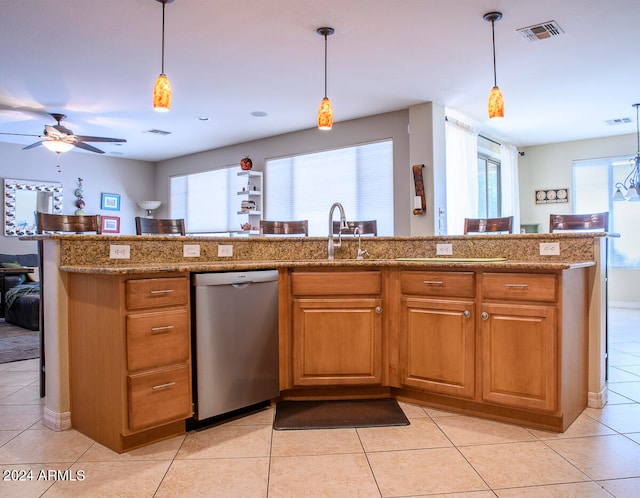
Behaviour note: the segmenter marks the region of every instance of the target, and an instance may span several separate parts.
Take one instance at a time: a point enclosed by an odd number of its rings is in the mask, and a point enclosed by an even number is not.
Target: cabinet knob
[[[468,310],[464,310],[463,314],[465,318],[469,318],[471,315],[470,311]]]
[[[381,314],[382,312],[382,307],[380,306],[376,306],[375,311],[376,314]]]
[[[487,312],[483,312],[481,315],[481,317],[483,320],[487,320],[489,318],[489,314]]]

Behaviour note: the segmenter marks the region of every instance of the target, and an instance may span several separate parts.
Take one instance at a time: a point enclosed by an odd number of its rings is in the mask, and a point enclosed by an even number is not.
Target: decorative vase
[[[242,170],[247,171],[252,169],[252,161],[248,156],[241,159],[240,164]]]

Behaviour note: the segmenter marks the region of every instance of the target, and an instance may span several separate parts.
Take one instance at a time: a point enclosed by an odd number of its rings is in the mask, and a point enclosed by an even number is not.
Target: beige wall
[[[572,213],[573,161],[634,154],[636,146],[636,135],[624,135],[619,136],[518,148],[526,154],[519,158],[519,167],[521,223],[540,223],[540,231],[547,232],[549,228],[549,214]],[[637,285],[640,270],[611,268],[609,274],[609,301],[615,305],[640,306],[640,289]],[[570,202],[566,204],[558,204],[536,205],[534,201],[535,189],[556,188],[569,187]],[[638,207],[640,217],[640,205]]]
[[[327,133],[316,129],[305,130],[208,151],[157,163],[155,189],[160,199],[167,199],[170,176],[203,171],[238,164],[241,158],[248,155],[252,158],[254,170],[263,171],[266,159],[315,152],[379,140],[392,138],[394,146],[394,223],[396,235],[409,235],[411,211],[408,204],[411,172],[409,161],[409,137],[408,130],[409,116],[408,109],[350,121],[335,123],[332,131]],[[167,203],[158,210],[159,216],[168,214],[168,207]]]
[[[145,213],[136,206],[136,201],[154,197],[154,167],[152,163],[99,155],[94,153],[70,152],[57,156],[43,147],[27,150],[22,150],[23,145],[19,145],[0,142],[0,177],[6,178],[53,182],[61,182],[63,186],[63,214],[73,214],[76,209],[74,192],[77,186],[78,176],[84,179],[85,213],[119,216],[121,220],[121,233],[135,234],[134,217]],[[31,241],[20,241],[18,237],[4,236],[4,218],[0,238],[0,253],[21,254],[36,252],[36,243]],[[101,192],[121,194],[121,211],[100,211]],[[57,172],[57,164],[61,165],[61,171]]]

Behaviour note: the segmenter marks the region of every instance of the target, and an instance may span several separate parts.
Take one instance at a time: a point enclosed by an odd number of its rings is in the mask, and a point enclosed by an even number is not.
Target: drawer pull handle
[[[173,382],[169,382],[164,384],[158,385],[152,387],[153,390],[161,389],[170,387],[176,384],[176,383],[174,380]]]
[[[168,330],[173,329],[176,327],[172,325],[165,325],[167,326],[153,327],[151,329],[152,332],[156,332]]]
[[[471,314],[469,310],[464,310],[463,314],[465,318],[470,318]]]
[[[165,294],[174,292],[174,289],[164,289],[162,290],[153,290],[149,292],[152,294]]]
[[[433,280],[426,280],[422,282],[426,285],[444,285],[444,283],[443,281]]]
[[[527,288],[528,286],[528,284],[505,284],[505,287],[514,288]]]

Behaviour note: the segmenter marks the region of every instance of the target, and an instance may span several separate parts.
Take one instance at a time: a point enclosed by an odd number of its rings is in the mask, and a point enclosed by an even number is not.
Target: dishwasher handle
[[[238,283],[232,283],[231,286],[236,289],[243,289],[249,286],[249,285],[254,282],[242,282]]]

